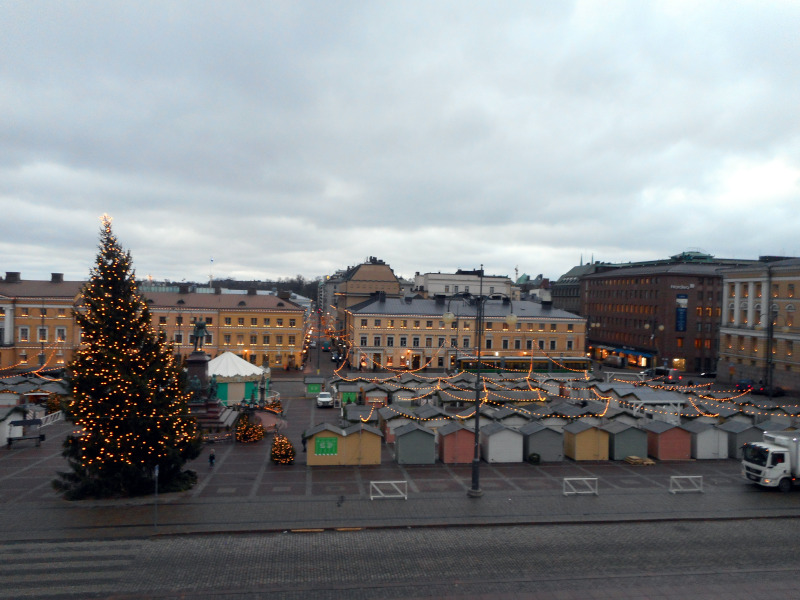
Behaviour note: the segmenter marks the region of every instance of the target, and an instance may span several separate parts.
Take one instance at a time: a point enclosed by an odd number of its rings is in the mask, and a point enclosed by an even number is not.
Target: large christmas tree
[[[64,451],[72,470],[59,475],[53,485],[68,498],[127,496],[153,493],[156,467],[158,465],[158,487],[161,492],[188,489],[196,480],[196,473],[183,470],[185,462],[199,455],[200,444],[197,424],[188,411],[185,381],[170,348],[152,326],[148,306],[137,290],[129,252],[124,252],[112,233],[110,217],[104,216],[99,254],[90,279],[82,291],[81,305],[74,315],[82,331],[82,344],[69,368],[72,398],[67,407],[67,417],[83,431],[66,439]]]

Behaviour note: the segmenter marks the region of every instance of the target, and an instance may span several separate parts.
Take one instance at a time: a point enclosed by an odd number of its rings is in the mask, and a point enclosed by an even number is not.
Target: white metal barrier
[[[44,427],[53,423],[59,421],[63,420],[64,416],[63,411],[59,411],[52,413],[45,416],[41,419],[42,421],[40,427]]]
[[[597,478],[563,478],[563,495],[599,495],[598,480]]]
[[[703,476],[670,476],[670,486],[669,491],[674,494],[680,492],[698,492],[703,493]]]
[[[402,498],[406,500],[408,496],[407,487],[407,481],[403,480],[404,481],[370,481],[370,500],[374,500],[376,498]]]

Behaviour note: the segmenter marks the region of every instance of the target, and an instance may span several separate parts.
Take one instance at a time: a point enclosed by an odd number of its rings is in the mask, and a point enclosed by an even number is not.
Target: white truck
[[[764,432],[762,442],[748,442],[743,445],[742,474],[747,481],[766,487],[778,487],[781,492],[789,492],[800,474],[800,432],[785,433]]]

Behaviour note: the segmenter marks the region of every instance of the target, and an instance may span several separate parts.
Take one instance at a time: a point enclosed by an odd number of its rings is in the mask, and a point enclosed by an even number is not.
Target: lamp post
[[[652,329],[652,334],[651,332],[650,338],[653,343],[655,351],[655,356],[653,368],[657,367],[658,359],[659,355],[658,346],[658,341],[656,337],[656,332],[660,333],[664,331],[665,328],[663,324],[659,324],[655,321],[653,321],[652,327],[650,323],[645,323],[644,328],[648,330]]]
[[[467,492],[468,497],[475,498],[481,497],[483,493],[480,487],[480,462],[481,458],[480,447],[481,364],[482,335],[485,312],[485,305],[488,298],[483,296],[483,265],[481,265],[480,274],[479,294],[474,299],[476,310],[476,337],[475,354],[476,358],[475,381],[475,415],[474,438],[474,448],[472,464],[472,480],[471,487]],[[510,308],[509,313],[506,317],[506,321],[512,328],[516,323],[518,318],[514,315],[510,297],[508,299]],[[448,309],[443,315],[443,321],[452,324],[456,317],[449,309],[448,303]]]

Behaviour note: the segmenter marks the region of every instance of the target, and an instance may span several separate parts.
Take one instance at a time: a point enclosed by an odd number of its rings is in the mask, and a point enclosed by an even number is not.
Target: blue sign
[[[687,328],[688,295],[684,294],[678,294],[676,298],[676,323],[675,332],[685,332]]]

